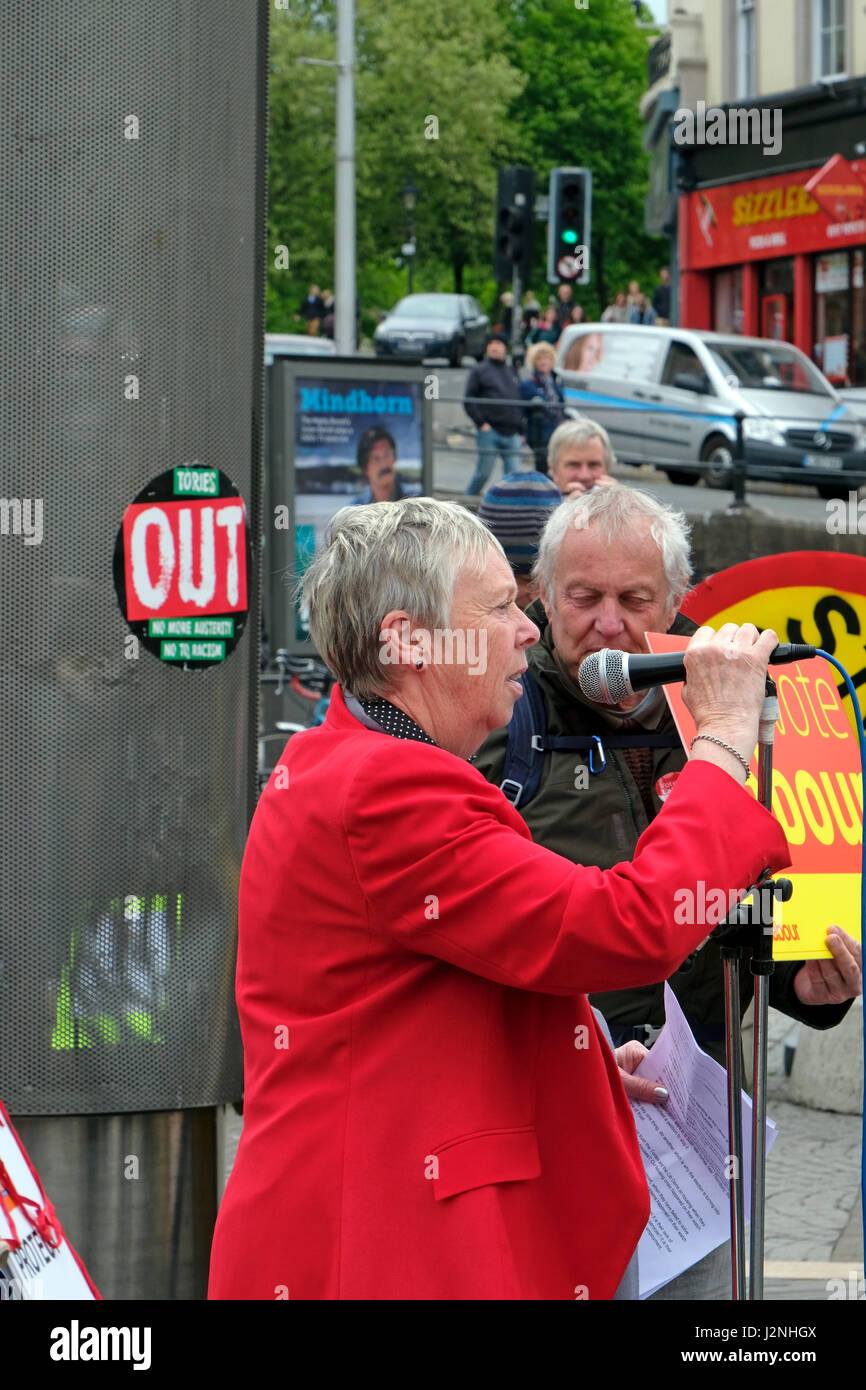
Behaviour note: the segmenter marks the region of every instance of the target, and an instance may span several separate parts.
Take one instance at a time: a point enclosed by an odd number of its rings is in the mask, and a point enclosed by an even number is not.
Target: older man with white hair
[[[548,472],[564,497],[614,483],[611,471],[616,460],[609,436],[603,426],[591,419],[567,420],[558,426],[549,439],[547,452]]]
[[[571,496],[553,511],[542,535],[534,573],[541,594],[526,612],[540,630],[540,640],[529,652],[523,693],[508,728],[492,733],[478,755],[477,766],[517,806],[536,842],[574,862],[607,870],[632,856],[641,836],[656,818],[687,762],[661,688],[633,695],[612,708],[592,704],[578,688],[578,670],[585,657],[606,647],[630,653],[646,651],[645,632],[695,633],[695,625],[677,611],[692,576],[686,518],[638,490],[620,486]],[[861,987],[860,946],[849,934],[831,926],[826,940],[834,960],[777,964],[770,986],[770,1004],[800,1021],[822,1030],[840,1022]],[[675,974],[670,981],[700,1046],[724,1063],[724,977],[717,943],[711,942],[699,952],[690,970]],[[616,1046],[652,1042],[665,1020],[662,980],[633,989],[592,994],[591,1001],[606,1017]],[[724,1246],[655,1297],[729,1298],[730,1267]],[[625,1086],[636,1099],[663,1103],[650,1084],[630,1077]],[[740,972],[742,1013],[747,1008],[753,983],[749,971]],[[719,812],[718,834],[731,829]]]

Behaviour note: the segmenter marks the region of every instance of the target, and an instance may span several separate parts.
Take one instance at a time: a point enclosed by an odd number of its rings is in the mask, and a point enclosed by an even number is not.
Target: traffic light
[[[556,284],[562,281],[579,284],[588,284],[590,279],[589,255],[591,236],[591,170],[583,168],[558,167],[552,170],[550,178],[549,201],[547,276],[549,283]]]
[[[534,170],[523,166],[513,166],[498,170],[497,204],[494,255],[494,273],[498,282],[510,282],[516,268],[524,285],[528,282],[531,270],[534,199]]]

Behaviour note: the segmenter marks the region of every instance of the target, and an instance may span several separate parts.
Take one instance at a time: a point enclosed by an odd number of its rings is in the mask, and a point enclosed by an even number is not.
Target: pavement
[[[779,1135],[767,1160],[765,1224],[765,1299],[773,1301],[804,1300],[813,1302],[864,1296],[863,1233],[860,1194],[861,1117],[795,1104],[786,1097],[791,1085],[785,1074],[785,1043],[792,1034],[792,1020],[770,1009],[767,1102],[768,1116],[776,1122]],[[232,1168],[243,1123],[230,1105],[224,1108],[224,1182]]]

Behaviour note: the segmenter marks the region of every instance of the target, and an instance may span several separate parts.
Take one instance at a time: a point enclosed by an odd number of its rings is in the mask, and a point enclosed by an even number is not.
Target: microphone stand
[[[773,880],[767,870],[752,889],[752,907],[739,906],[712,934],[719,936],[724,970],[729,1149],[732,1268],[732,1300],[762,1300],[763,1291],[766,1127],[766,1095],[769,979],[773,971],[773,897],[788,902],[794,889],[789,879]],[[742,1053],[739,974],[742,950],[751,950],[750,968],[754,978],[754,1025],[750,1250],[748,1296],[746,1292],[744,1197],[742,1174],[743,1145],[742,1124]],[[775,726],[779,713],[775,682],[768,676],[758,735],[758,801],[772,812],[772,760]]]

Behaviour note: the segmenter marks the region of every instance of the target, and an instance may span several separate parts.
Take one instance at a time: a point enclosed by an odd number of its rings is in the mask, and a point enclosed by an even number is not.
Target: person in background
[[[628,312],[627,297],[625,292],[618,292],[613,302],[602,312],[601,321],[605,323],[627,323]]]
[[[524,345],[530,345],[537,340],[537,331],[540,325],[539,312],[532,310],[527,313],[522,322],[522,333]]]
[[[557,314],[557,322],[560,332],[567,326],[571,319],[571,314],[574,307],[573,293],[571,285],[567,283],[563,283],[558,286],[557,293],[557,300],[554,306]]]
[[[528,349],[526,361],[530,374],[521,383],[520,390],[521,396],[528,404],[524,414],[525,422],[525,437],[535,456],[536,466],[543,473],[546,468],[548,443],[554,431],[564,420],[564,395],[555,370],[555,351],[551,344],[544,342],[536,342]]]
[[[540,541],[535,573],[541,597],[526,613],[541,631],[540,641],[528,651],[529,674],[539,689],[546,713],[541,736],[598,736],[605,749],[594,774],[588,775],[588,753],[562,748],[543,754],[545,765],[536,795],[520,809],[535,841],[575,862],[606,870],[633,855],[640,837],[658,814],[687,760],[662,691],[655,689],[626,698],[614,707],[594,704],[581,693],[576,674],[585,656],[603,648],[642,653],[646,630],[692,636],[697,626],[677,610],[692,578],[686,517],[636,489],[619,487],[568,499],[551,517]],[[860,946],[849,934],[831,926],[827,940],[832,960],[778,963],[770,981],[770,1004],[798,1021],[823,1030],[841,1022],[862,987]],[[690,967],[669,979],[700,1047],[724,1064],[724,977],[718,941],[710,941],[698,951]],[[664,986],[661,982],[633,989],[593,994],[590,1001],[604,1014],[616,1045],[635,1040],[650,1045],[664,1021]],[[724,1245],[654,1295],[655,1299],[730,1298],[730,1250]],[[491,783],[501,785],[509,737],[507,728],[489,735],[475,763]],[[741,1016],[753,992],[753,980],[745,964],[740,972]],[[640,746],[644,736],[668,737],[667,746]],[[634,735],[634,746],[612,746],[608,738]],[[728,833],[721,820],[715,833]]]
[[[299,316],[306,321],[308,335],[317,336],[324,309],[324,303],[317,285],[311,285],[308,294],[299,307]]]
[[[467,378],[463,407],[477,428],[478,455],[474,473],[467,488],[467,495],[479,495],[495,466],[497,454],[502,456],[504,474],[515,472],[520,464],[523,418],[519,377],[507,360],[507,346],[504,334],[494,332],[488,339],[485,360],[474,367]]]
[[[524,315],[527,316],[534,313],[536,316],[540,316],[542,307],[535,294],[530,288],[524,295],[523,300],[523,305]]]
[[[500,298],[501,311],[499,316],[501,321],[501,330],[509,344],[512,338],[513,314],[514,297],[512,291],[504,291]]]
[[[517,606],[524,611],[538,595],[537,582],[531,577],[537,554],[539,540],[552,510],[562,502],[559,490],[545,472],[527,470],[505,476],[502,481],[489,488],[482,499],[477,516],[490,530],[502,547],[517,584]]]
[[[332,291],[329,289],[323,293],[323,314],[322,329],[324,337],[334,339],[335,308],[335,299]]]
[[[527,343],[545,342],[554,346],[558,343],[561,332],[559,325],[557,310],[555,306],[549,306],[544,312],[543,319],[527,337]]]
[[[566,420],[555,430],[548,443],[548,469],[551,477],[563,497],[616,483],[610,472],[616,460],[607,431],[592,419]]]
[[[364,505],[374,502],[402,500],[403,492],[396,470],[396,445],[393,437],[388,430],[379,426],[371,426],[362,433],[358,442],[357,457],[358,466],[368,485],[353,501],[353,505]]]
[[[626,299],[627,307],[629,311],[636,306],[641,294],[639,282],[633,280],[629,285]]]
[[[569,325],[576,324],[581,324],[587,322],[587,315],[582,305],[578,304],[573,306],[568,322]]]
[[[669,267],[662,267],[660,271],[660,283],[655,289],[652,299],[652,307],[656,316],[656,322],[661,326],[667,326],[670,322],[671,298],[671,277]]]
[[[630,324],[639,324],[650,325],[655,323],[657,315],[644,294],[638,296],[637,302],[630,311],[628,320]]]

